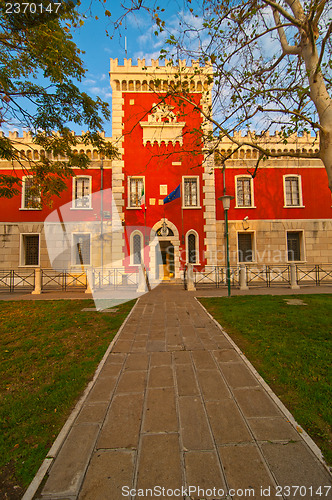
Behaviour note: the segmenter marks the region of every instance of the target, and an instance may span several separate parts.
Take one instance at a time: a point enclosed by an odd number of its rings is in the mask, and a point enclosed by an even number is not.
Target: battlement
[[[213,69],[210,63],[200,66],[199,61],[192,60],[191,65],[187,65],[186,60],[179,60],[177,65],[173,65],[172,61],[165,59],[165,64],[161,65],[159,59],[152,59],[150,67],[146,65],[145,59],[137,59],[137,65],[132,65],[132,59],[124,59],[124,64],[119,66],[118,59],[110,58],[110,82],[113,90],[125,92],[127,91],[136,92],[167,92],[170,86],[174,88],[181,82],[188,85],[188,89],[192,92],[210,91],[212,88],[212,84],[207,82],[207,78],[213,74]]]
[[[201,69],[205,69],[212,73],[212,64],[208,62],[203,66],[200,65],[198,60],[192,60],[191,65],[187,65],[186,60],[178,60],[178,65],[173,65],[172,60],[165,59],[164,64],[160,64],[159,59],[151,59],[151,66],[146,65],[146,60],[137,58],[137,65],[132,64],[132,59],[124,59],[124,64],[120,65],[118,62],[118,58],[110,58],[110,72],[112,73],[121,72],[119,73],[128,72],[132,73],[138,71],[148,71],[157,68],[168,73],[174,73],[179,71],[179,68],[187,68],[190,70]]]
[[[7,137],[11,140],[15,142],[16,141],[19,143],[25,143],[30,144],[34,147],[38,148],[39,146],[33,143],[33,138],[31,133],[32,132],[23,130],[22,136],[19,136],[19,132],[16,130],[12,130],[14,131],[8,131],[8,133]],[[105,132],[102,131],[99,133],[101,137],[108,141],[110,141],[113,139],[110,137],[105,137]],[[71,134],[76,137],[80,137],[86,133],[85,131],[82,131],[81,134],[77,134],[73,131],[71,131]],[[4,131],[0,130],[0,137],[6,137],[6,135]],[[60,133],[58,132],[53,132],[56,136],[60,137]]]
[[[274,154],[280,153],[284,155],[288,153],[292,154],[301,152],[302,153],[317,154],[319,151],[319,135],[312,137],[310,133],[298,134],[294,134],[289,137],[285,144],[283,134],[277,131],[273,134],[266,132],[259,134],[253,131],[242,136],[242,131],[237,131],[229,138],[225,136],[219,139],[217,149],[219,151],[220,157],[216,152],[216,165],[220,164],[221,158],[225,155],[229,156],[234,151],[230,160],[258,159],[258,151],[247,143],[251,143],[265,148]],[[236,142],[231,141],[233,137]],[[240,143],[240,149],[238,146]]]
[[[232,136],[235,140],[239,140],[243,139],[244,141],[248,140],[260,143],[283,142],[284,138],[283,134],[277,130],[273,135],[268,131],[258,133],[254,130],[250,132],[247,131],[245,135],[241,135],[244,133],[241,131],[234,131]],[[302,134],[294,133],[287,139],[287,143],[308,143],[319,142],[319,134],[315,136],[311,136],[311,133],[305,132]],[[233,142],[226,137],[222,137],[222,142]]]
[[[0,137],[7,137],[11,140],[14,147],[17,151],[17,155],[23,160],[38,160],[42,156],[46,156],[50,159],[56,160],[65,158],[55,158],[52,154],[45,152],[42,146],[34,143],[31,132],[27,131],[23,131],[22,137],[17,130],[13,131],[9,131],[7,136],[3,131],[0,131]],[[92,160],[100,160],[101,156],[97,151],[92,149],[91,145],[87,145],[81,143],[77,144],[77,151],[84,153]],[[105,132],[100,132],[100,135],[108,142],[112,141],[112,137],[105,137]],[[72,131],[73,136],[77,137],[81,137],[81,136]],[[0,162],[7,162],[8,160],[0,158]],[[57,131],[56,135],[60,137],[60,135]],[[85,133],[83,130],[82,135]]]

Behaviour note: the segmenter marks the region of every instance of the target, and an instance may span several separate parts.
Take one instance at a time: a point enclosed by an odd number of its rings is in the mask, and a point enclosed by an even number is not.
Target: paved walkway
[[[48,478],[36,498],[43,499],[115,500],[141,498],[193,499],[250,498],[319,499],[331,497],[326,487],[331,484],[331,477],[261,383],[250,370],[233,345],[191,295],[180,288],[163,285],[141,298],[126,322],[51,467]]]

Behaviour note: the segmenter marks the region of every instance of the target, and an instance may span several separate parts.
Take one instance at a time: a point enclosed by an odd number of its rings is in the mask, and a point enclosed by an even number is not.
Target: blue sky
[[[103,6],[95,0],[92,4],[92,13],[86,11],[87,17],[83,26],[72,33],[75,42],[79,48],[86,52],[82,56],[87,73],[86,77],[79,86],[83,90],[93,97],[98,96],[111,104],[111,88],[109,82],[109,74],[110,58],[119,58],[119,64],[123,64],[123,60],[125,56],[125,36],[127,40],[127,57],[133,59],[133,64],[137,63],[137,58],[145,58],[148,64],[152,58],[157,58],[163,45],[163,37],[157,37],[153,36],[154,29],[149,15],[142,11],[127,16],[120,30],[114,33],[112,40],[106,33],[113,34],[112,21],[118,19],[123,12],[120,1],[107,1],[105,6],[112,14],[110,19],[105,16]],[[171,0],[168,5],[173,13],[167,20],[177,24],[176,12],[183,6],[184,1]],[[107,137],[112,135],[111,123],[105,123],[104,129]],[[90,4],[90,0],[83,0],[80,10],[84,11]],[[75,128],[75,132],[81,131]],[[94,16],[99,17],[97,21]]]

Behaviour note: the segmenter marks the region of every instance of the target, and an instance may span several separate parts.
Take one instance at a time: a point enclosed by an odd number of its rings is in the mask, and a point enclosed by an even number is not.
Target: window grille
[[[75,178],[75,208],[90,208],[90,178],[88,177],[79,177]]]
[[[129,206],[132,207],[140,207],[144,184],[143,178],[130,178],[130,195]]]
[[[299,182],[299,178],[297,177],[287,177],[285,180],[286,202],[286,206],[299,206],[300,204],[300,197]]]
[[[74,265],[90,265],[90,234],[74,234]]]
[[[23,237],[24,253],[24,265],[38,266],[39,264],[39,235],[24,235]]]
[[[193,206],[197,206],[198,204],[198,182],[197,178],[185,178],[184,181],[184,206],[188,207]]]
[[[141,251],[142,247],[141,242],[141,237],[139,234],[135,234],[133,238],[133,249],[134,257],[133,261],[135,265],[137,265],[141,264]]]
[[[300,261],[301,259],[301,250],[300,233],[298,232],[288,232],[287,235],[287,243],[288,261]]]
[[[237,206],[242,207],[251,207],[252,205],[251,184],[251,178],[242,177],[241,178],[237,178]]]
[[[252,234],[250,233],[238,233],[238,261],[241,262],[252,262],[253,260],[252,239]]]
[[[193,264],[196,263],[196,238],[195,234],[190,233],[188,237],[188,262]]]

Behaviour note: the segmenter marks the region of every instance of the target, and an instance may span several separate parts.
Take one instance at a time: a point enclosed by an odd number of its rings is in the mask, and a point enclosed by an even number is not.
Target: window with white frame
[[[242,233],[238,232],[238,262],[252,262],[254,261],[253,238],[253,233],[244,232]]]
[[[78,176],[73,179],[73,208],[82,209],[87,209],[91,208],[91,176]]]
[[[39,238],[39,234],[21,234],[21,265],[26,266],[39,266],[39,242],[40,242]]]
[[[199,190],[198,177],[184,177],[183,180],[183,189],[184,197],[183,201],[184,203],[184,207],[198,207],[199,203]]]
[[[253,207],[254,203],[253,196],[253,180],[251,176],[236,176],[236,207]]]
[[[303,236],[302,232],[296,231],[289,231],[291,232],[287,232],[287,255],[288,261],[301,261],[302,259],[302,236]]]
[[[73,265],[91,265],[91,235],[88,233],[74,233],[73,236]]]
[[[301,178],[300,176],[296,175],[289,175],[284,177],[284,201],[285,207],[297,207],[302,206]]]
[[[40,202],[41,204],[40,193],[38,187],[34,184],[32,176],[27,176],[22,178],[22,199],[21,208],[25,209],[36,210],[41,209]]]
[[[199,253],[198,240],[198,236],[196,232],[192,231],[190,231],[187,235],[187,261],[188,263],[197,264],[199,261]]]
[[[129,198],[128,202],[128,206],[132,208],[138,208],[141,206],[143,197],[144,197],[144,178],[142,177],[129,177],[128,184]]]
[[[141,254],[142,250],[142,235],[140,232],[136,232],[132,235],[131,246],[131,263],[134,265],[140,265],[141,263],[142,258]]]

